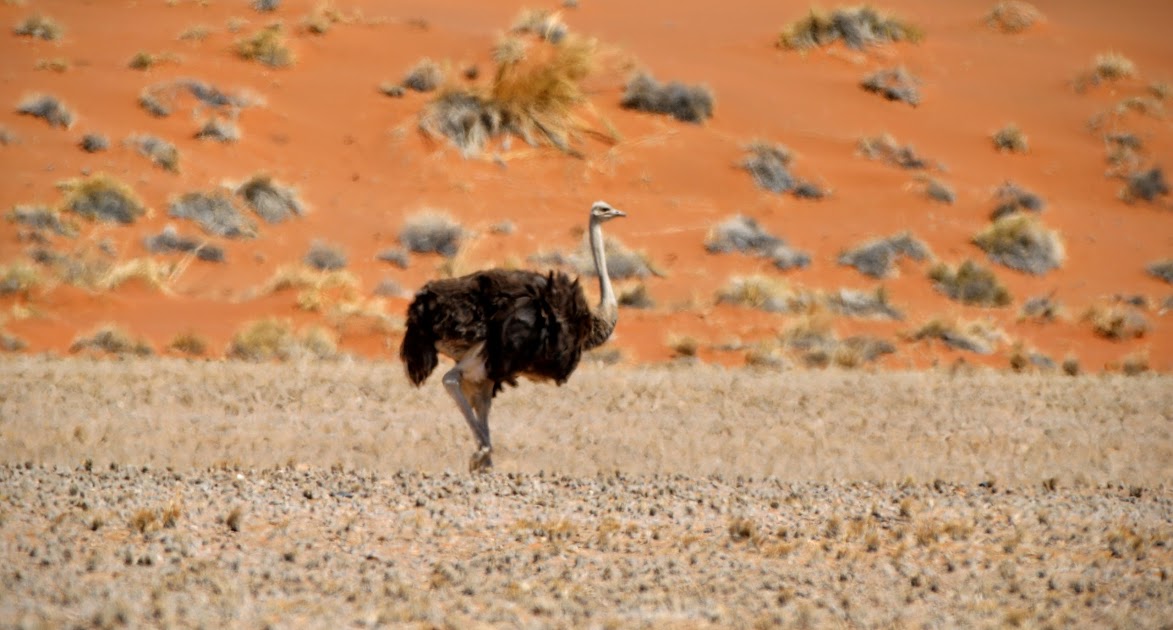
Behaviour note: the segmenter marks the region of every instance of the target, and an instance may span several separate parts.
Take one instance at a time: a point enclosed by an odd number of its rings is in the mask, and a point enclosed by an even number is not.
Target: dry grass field
[[[164,626],[320,627],[398,625],[425,627],[525,626],[622,627],[1166,627],[1173,614],[1173,434],[1173,389],[1168,376],[1057,377],[975,372],[884,373],[746,370],[684,364],[618,370],[586,365],[564,388],[526,384],[501,396],[494,410],[497,472],[476,477],[463,472],[473,441],[436,379],[419,391],[409,388],[397,364],[361,362],[258,364],[164,360],[91,361],[14,357],[0,363],[0,625],[17,627]]]

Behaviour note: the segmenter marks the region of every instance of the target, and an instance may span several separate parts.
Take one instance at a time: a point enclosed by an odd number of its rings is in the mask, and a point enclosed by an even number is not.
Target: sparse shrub
[[[402,83],[403,86],[418,92],[431,92],[441,85],[444,79],[444,71],[438,63],[429,58],[423,58],[414,65],[407,73]]]
[[[1146,271],[1151,275],[1167,283],[1173,284],[1173,258],[1152,263],[1146,267]]]
[[[60,207],[61,211],[67,211],[89,219],[93,219],[124,224],[132,224],[137,219],[147,214],[147,209],[129,186],[111,176],[103,174],[96,174],[88,177],[60,182],[57,187],[65,193],[65,198]]]
[[[790,150],[781,145],[772,145],[758,140],[747,146],[748,156],[741,162],[740,167],[749,172],[758,186],[768,191],[781,194],[787,191],[800,198],[820,198],[824,196],[823,191],[813,184],[799,180],[790,173],[788,167],[792,159]]]
[[[178,59],[172,54],[166,53],[158,55],[142,51],[140,51],[134,54],[128,63],[129,68],[137,70],[146,70],[162,62],[175,61]]]
[[[1140,350],[1130,353],[1121,359],[1120,365],[1120,369],[1122,373],[1128,376],[1135,376],[1146,373],[1150,371],[1149,354],[1147,350]]]
[[[646,284],[641,282],[620,289],[617,296],[618,304],[622,307],[641,309],[648,309],[653,308],[655,304],[647,290]]]
[[[951,205],[955,202],[955,191],[946,183],[934,178],[928,178],[924,180],[925,185],[924,192],[926,196],[935,201]]]
[[[197,99],[200,105],[212,108],[223,114],[234,114],[229,109],[233,110],[254,105],[257,99],[246,94],[231,94],[223,92],[214,86],[195,79],[179,79],[147,86],[139,95],[139,105],[154,117],[168,117],[176,107],[178,98],[185,93]],[[193,116],[197,113],[193,108]]]
[[[802,50],[818,46],[826,46],[841,40],[847,47],[859,50],[877,44],[906,41],[916,43],[922,39],[923,35],[920,29],[892,16],[884,14],[868,6],[838,8],[829,13],[813,8],[807,16],[788,25],[779,36],[777,43],[780,48]]]
[[[1027,137],[1023,131],[1015,124],[1008,124],[994,133],[992,137],[993,143],[996,149],[1000,151],[1007,151],[1017,153],[1023,153],[1027,152],[1029,147]]]
[[[543,9],[524,9],[517,18],[511,30],[516,33],[531,33],[545,40],[555,44],[563,40],[569,31],[558,13]]]
[[[752,276],[732,278],[726,287],[720,290],[717,295],[717,302],[744,306],[771,312],[791,312],[803,310],[809,305],[809,299],[800,297],[784,282],[762,275],[752,275]]]
[[[1053,295],[1031,297],[1023,305],[1018,316],[1020,320],[1028,320],[1040,323],[1048,323],[1054,321],[1058,318],[1062,311],[1060,304],[1053,297]]]
[[[319,241],[314,241],[303,259],[304,264],[313,268],[323,271],[332,271],[345,268],[347,264],[347,258],[342,248]]]
[[[153,510],[148,508],[144,508],[136,511],[130,520],[131,529],[139,533],[145,533],[154,527],[158,517],[157,513]]]
[[[991,221],[995,221],[1007,215],[1021,211],[1040,212],[1045,208],[1045,203],[1042,198],[1012,182],[1006,181],[994,192],[998,203],[990,216]]]
[[[691,86],[674,81],[662,85],[652,76],[645,72],[638,72],[629,79],[620,103],[621,107],[634,110],[667,115],[684,122],[700,123],[712,117],[714,106],[713,97],[710,90],[704,85]]]
[[[15,35],[42,39],[46,41],[57,41],[63,36],[63,28],[55,20],[50,17],[38,14],[33,14],[26,18],[14,27],[13,31]]]
[[[907,169],[927,169],[929,165],[925,159],[918,155],[912,145],[901,146],[891,135],[885,133],[878,136],[866,136],[860,139],[857,144],[858,149],[861,154],[871,160],[880,160],[886,163]]]
[[[53,127],[67,128],[71,127],[75,118],[73,112],[59,100],[51,95],[35,94],[23,100],[17,107],[17,113],[43,119]]]
[[[0,266],[0,296],[5,296],[13,294],[21,294],[26,296],[33,288],[41,283],[40,275],[36,268],[24,263],[19,262],[4,266]]]
[[[135,146],[140,154],[148,158],[155,164],[168,171],[177,173],[179,169],[180,154],[174,144],[152,135],[145,134],[132,137],[131,141]]]
[[[91,153],[99,152],[107,150],[109,146],[109,141],[105,136],[95,133],[86,133],[78,145],[85,151]]]
[[[903,256],[919,262],[928,259],[932,255],[925,244],[916,238],[909,232],[904,232],[885,238],[869,241],[851,250],[847,250],[840,254],[838,261],[841,265],[853,266],[866,275],[877,278],[887,277],[894,272],[896,259]]]
[[[676,357],[685,358],[695,358],[700,348],[700,342],[694,337],[687,335],[674,335],[669,336],[667,343],[669,348],[671,349]]]
[[[830,364],[838,348],[839,342],[831,328],[829,318],[821,315],[802,317],[785,330],[780,337],[782,344],[789,350],[799,354],[804,365],[808,367],[823,368]]]
[[[253,0],[251,4],[252,8],[258,12],[272,12],[279,8],[282,0]]]
[[[129,334],[119,327],[112,325],[108,325],[98,329],[89,336],[77,337],[70,347],[70,353],[76,353],[86,349],[118,355],[150,356],[154,354],[154,350],[145,340],[132,338]]]
[[[1148,321],[1137,308],[1127,304],[1117,303],[1113,304],[1095,304],[1085,312],[1083,319],[1089,322],[1095,334],[1104,338],[1117,341],[1144,337],[1149,329]]]
[[[302,28],[307,32],[316,35],[322,35],[328,32],[333,25],[345,21],[343,14],[336,8],[330,4],[326,3],[317,5],[302,21]]]
[[[1027,348],[1023,343],[1019,342],[1012,347],[1011,352],[1008,358],[1009,364],[1012,370],[1019,373],[1031,371],[1049,371],[1055,369],[1055,362],[1046,355],[1041,353],[1036,350]]]
[[[1077,358],[1069,356],[1070,357],[1065,358],[1062,364],[1062,369],[1065,374],[1069,376],[1078,376],[1081,372],[1080,364]]]
[[[240,212],[230,194],[223,190],[218,189],[208,192],[193,192],[185,193],[171,202],[168,216],[195,221],[207,234],[231,238],[254,238],[257,233],[255,223]]]
[[[63,219],[59,211],[47,207],[37,206],[18,205],[5,215],[9,222],[26,226],[35,230],[49,230],[60,236],[75,237],[79,230],[74,222]]]
[[[203,337],[192,331],[177,334],[168,345],[169,349],[191,356],[204,356],[207,351],[207,342]]]
[[[973,242],[986,252],[992,261],[1020,271],[1036,275],[1041,275],[1059,267],[1065,258],[1065,251],[1061,240],[1057,232],[1044,228],[1038,220],[1028,214],[1017,213],[1001,217],[975,236]]]
[[[274,24],[257,31],[254,35],[236,42],[235,49],[238,56],[247,60],[257,61],[271,67],[280,68],[290,66],[294,61],[294,54],[288,46],[279,24]]]
[[[390,278],[384,278],[378,282],[372,291],[372,295],[383,297],[402,297],[410,295],[398,282]]]
[[[0,351],[5,352],[18,352],[25,349],[29,346],[26,341],[16,336],[0,330]]]
[[[72,66],[68,58],[59,57],[45,59],[38,59],[34,66],[35,70],[47,70],[59,73],[64,73]]]
[[[752,218],[742,215],[736,215],[713,227],[704,246],[709,253],[725,253],[735,251],[745,253],[752,253],[772,260],[776,268],[783,270],[804,267],[810,264],[810,255],[790,247],[783,240],[768,233]]]
[[[970,305],[993,307],[1007,306],[1011,300],[1009,292],[997,279],[993,272],[970,260],[966,260],[961,265],[954,269],[943,263],[938,264],[930,269],[929,276],[936,290],[954,300]]]
[[[226,353],[229,358],[253,361],[287,360],[301,356],[310,356],[321,359],[333,358],[336,354],[336,344],[330,333],[319,327],[311,328],[299,339],[294,333],[289,323],[275,318],[269,318],[256,321],[248,324],[235,334]]]
[[[240,137],[239,129],[233,121],[223,118],[215,116],[209,118],[205,124],[195,133],[194,137],[198,139],[205,139],[212,140],[223,143],[234,143],[238,141]]]
[[[1020,33],[1027,30],[1044,17],[1032,4],[1016,0],[1005,0],[997,3],[991,10],[986,19],[986,24],[1005,33]]]
[[[100,291],[108,291],[116,289],[124,284],[133,280],[137,280],[151,289],[159,290],[164,288],[174,269],[173,266],[162,264],[150,258],[136,258],[112,266],[107,269],[91,284],[90,288]]]
[[[225,257],[224,248],[191,238],[180,235],[174,226],[168,224],[159,235],[148,236],[144,240],[144,245],[150,253],[189,252],[194,252],[198,259],[210,262],[223,262]]]
[[[375,257],[381,261],[390,263],[402,269],[407,269],[409,265],[409,254],[404,248],[391,248],[382,251]]]
[[[288,290],[308,290],[323,291],[335,289],[341,289],[348,294],[352,294],[357,287],[358,281],[350,272],[342,271],[320,272],[301,265],[281,267],[260,292],[264,294]]]
[[[936,318],[929,321],[908,335],[909,340],[917,341],[929,339],[939,340],[950,347],[984,355],[993,353],[995,346],[1005,338],[1005,334],[989,321],[965,321]]]
[[[437,253],[447,258],[455,257],[465,236],[465,230],[447,214],[434,211],[425,211],[408,218],[399,234],[400,242],[412,253]]]
[[[903,319],[903,313],[897,309],[889,302],[887,291],[882,287],[878,287],[872,292],[850,289],[839,289],[826,297],[825,302],[829,309],[838,314],[853,317],[877,317],[886,319],[899,320]]]
[[[882,69],[863,78],[860,85],[866,91],[882,96],[887,100],[905,102],[915,107],[919,104],[921,99],[919,91],[920,80],[903,67]]]
[[[271,224],[280,223],[294,216],[304,216],[307,210],[292,187],[286,186],[264,174],[257,174],[236,188],[236,194],[245,200],[249,207],[266,222]]]
[[[1162,196],[1167,196],[1171,190],[1165,178],[1161,167],[1157,166],[1147,170],[1136,172],[1129,176],[1126,185],[1120,194],[1121,198],[1130,203],[1140,200],[1151,202]]]
[[[1077,91],[1083,91],[1090,87],[1095,87],[1105,82],[1113,82],[1123,79],[1132,77],[1136,75],[1136,68],[1134,63],[1124,55],[1116,52],[1099,53],[1094,59],[1092,67],[1077,76],[1074,83]]]
[[[388,82],[384,82],[379,85],[379,91],[386,96],[394,98],[403,98],[406,94],[406,88],[401,85]],[[476,121],[469,121],[475,124]]]
[[[853,336],[845,339],[836,346],[832,359],[837,366],[845,368],[855,368],[873,362],[886,355],[895,353],[896,349],[895,345],[888,340],[869,336]]]
[[[206,39],[211,32],[211,30],[207,25],[198,24],[184,29],[177,37],[180,41],[202,41]]]

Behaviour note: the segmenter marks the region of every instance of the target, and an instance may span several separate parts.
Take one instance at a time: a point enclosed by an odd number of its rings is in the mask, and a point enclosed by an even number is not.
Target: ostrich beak
[[[626,217],[627,215],[626,213],[620,210],[612,208],[613,215],[616,217]]]

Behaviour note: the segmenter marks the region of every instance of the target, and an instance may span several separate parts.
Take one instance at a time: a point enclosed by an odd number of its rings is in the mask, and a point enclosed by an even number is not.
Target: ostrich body
[[[409,378],[416,387],[422,384],[437,366],[439,353],[455,360],[455,366],[445,374],[442,381],[473,432],[479,447],[470,460],[471,472],[492,467],[488,415],[492,400],[505,384],[517,385],[518,376],[563,384],[576,369],[583,351],[605,343],[617,323],[618,305],[606,268],[602,223],[626,214],[599,200],[590,208],[589,240],[599,281],[600,299],[597,308],[591,309],[579,281],[561,272],[538,273],[524,270],[489,269],[457,278],[429,281],[415,296],[407,312],[407,329],[399,352]]]

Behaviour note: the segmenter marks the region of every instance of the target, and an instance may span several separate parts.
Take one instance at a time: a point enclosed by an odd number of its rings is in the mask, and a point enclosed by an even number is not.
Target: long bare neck
[[[600,302],[592,314],[591,331],[586,344],[586,348],[592,348],[600,345],[608,339],[616,325],[618,313],[618,303],[607,270],[605,249],[601,222],[592,216],[589,226],[589,234],[590,244],[599,281]]]

